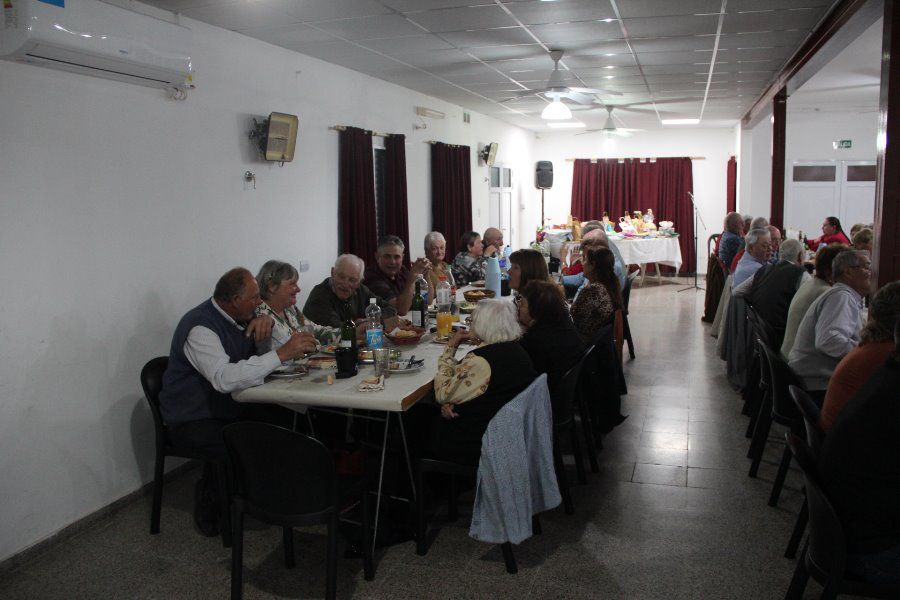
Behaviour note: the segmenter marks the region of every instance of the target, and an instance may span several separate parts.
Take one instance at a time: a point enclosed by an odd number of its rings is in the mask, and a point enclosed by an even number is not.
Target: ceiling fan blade
[[[602,129],[587,129],[589,130],[584,130],[577,133],[574,135],[581,135],[590,134],[603,131]]]
[[[566,95],[562,97],[578,104],[583,105],[592,105],[594,101],[594,97],[592,95],[584,93],[572,91],[572,87]]]
[[[622,92],[604,88],[591,88],[573,87],[569,87],[570,91],[587,94],[598,94],[616,96],[623,96]]]
[[[545,90],[523,90],[519,92],[511,93],[509,97],[502,100],[499,102],[503,103],[518,99],[525,98],[529,96],[535,96],[541,94]]]

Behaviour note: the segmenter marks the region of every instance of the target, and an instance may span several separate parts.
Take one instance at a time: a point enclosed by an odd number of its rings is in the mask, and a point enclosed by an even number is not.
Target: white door
[[[489,210],[489,226],[500,229],[506,244],[511,244],[515,233],[515,228],[512,222],[513,179],[511,169],[500,165],[494,165],[490,169]]]
[[[821,235],[821,224],[826,216],[839,215],[841,198],[841,161],[793,161],[787,175],[791,183],[789,197],[785,199],[784,227],[802,230],[810,239]]]
[[[875,201],[875,177],[876,167],[874,161],[842,161],[841,194],[841,203],[839,215],[843,228],[848,234],[852,226],[856,223],[870,224],[874,222]]]

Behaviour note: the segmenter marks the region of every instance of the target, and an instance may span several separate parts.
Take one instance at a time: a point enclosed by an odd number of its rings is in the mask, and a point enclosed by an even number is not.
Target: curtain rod
[[[366,130],[364,129],[363,131],[370,134],[374,136],[389,137],[394,134],[378,132],[374,131]],[[335,125],[329,127],[329,130],[344,131],[349,127],[344,125]]]
[[[615,158],[612,157],[608,158],[599,158],[581,159],[584,160],[590,160],[593,164],[601,160],[616,160],[620,161],[629,160],[654,161],[660,158],[684,158],[682,157],[635,157]],[[689,160],[706,160],[706,157],[698,156],[691,156]],[[572,158],[566,158],[565,162],[573,162],[580,159]]]
[[[450,147],[458,148],[461,147],[468,147],[468,146],[460,144],[451,144],[443,142],[436,140],[428,140],[424,142],[431,145],[432,145],[440,143]]]

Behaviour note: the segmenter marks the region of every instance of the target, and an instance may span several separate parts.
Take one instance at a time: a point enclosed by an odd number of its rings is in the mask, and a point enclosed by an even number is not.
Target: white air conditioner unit
[[[4,10],[0,18],[0,58],[154,87],[183,89],[193,87],[191,80],[191,29],[95,0],[4,0]]]

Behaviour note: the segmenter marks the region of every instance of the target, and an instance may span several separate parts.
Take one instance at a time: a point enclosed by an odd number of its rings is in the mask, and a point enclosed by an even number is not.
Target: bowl
[[[469,290],[464,292],[463,295],[467,302],[475,303],[486,298],[492,298],[495,296],[495,292],[493,290],[485,289],[481,289],[477,290]]]
[[[400,335],[394,334],[395,333],[386,334],[386,336],[394,345],[413,345],[418,343],[426,330],[420,327],[406,327],[404,328],[400,328]]]

